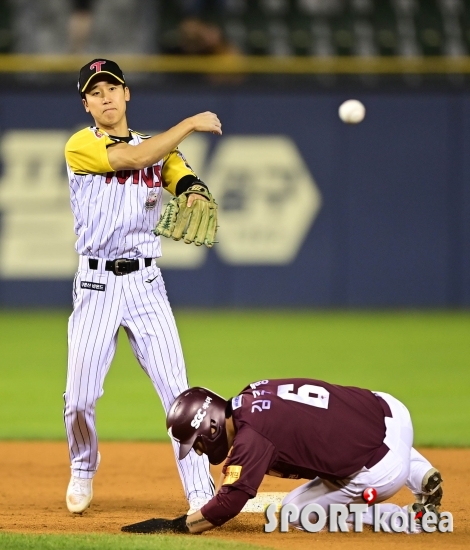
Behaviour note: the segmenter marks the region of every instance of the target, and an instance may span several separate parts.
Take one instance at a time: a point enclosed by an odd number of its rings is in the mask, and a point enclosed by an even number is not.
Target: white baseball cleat
[[[76,477],[72,474],[67,490],[66,497],[66,502],[68,510],[72,513],[81,514],[90,506],[93,496],[93,478],[85,479]],[[97,470],[100,463],[100,454],[98,451]]]
[[[212,497],[207,497],[205,498],[194,498],[189,501],[190,508],[189,509],[187,513],[188,516],[198,511],[206,504],[210,501]]]
[[[84,479],[78,478],[72,475],[68,487],[66,497],[66,501],[68,509],[71,513],[81,513],[89,507],[93,496],[93,491],[92,487],[93,479]]]

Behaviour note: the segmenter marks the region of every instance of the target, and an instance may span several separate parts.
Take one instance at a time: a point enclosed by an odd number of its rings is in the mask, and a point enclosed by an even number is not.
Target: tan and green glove
[[[162,236],[176,240],[184,238],[184,242],[188,244],[193,243],[197,246],[204,244],[210,248],[214,245],[217,228],[217,204],[214,200],[210,192],[202,185],[195,184],[186,191],[177,197],[174,197],[168,204],[153,232],[157,236]],[[189,208],[186,203],[190,194],[196,194],[200,195],[206,199],[195,200]]]

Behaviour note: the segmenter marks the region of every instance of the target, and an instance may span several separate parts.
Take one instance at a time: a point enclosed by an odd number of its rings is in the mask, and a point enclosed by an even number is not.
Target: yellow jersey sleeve
[[[162,173],[163,187],[173,195],[176,195],[176,187],[179,181],[184,177],[190,175],[197,178],[195,173],[189,165],[181,152],[176,148],[163,158],[163,162]]]
[[[78,132],[71,137],[65,147],[65,158],[71,170],[77,174],[101,174],[114,171],[108,160],[107,147],[115,142],[109,135],[97,128],[89,127]]]

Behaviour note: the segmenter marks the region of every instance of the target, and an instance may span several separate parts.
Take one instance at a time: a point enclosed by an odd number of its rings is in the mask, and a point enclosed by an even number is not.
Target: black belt
[[[107,260],[105,266],[105,271],[111,271],[117,276],[121,276],[136,271],[140,269],[139,260],[137,259],[132,259],[121,258],[114,260]],[[98,259],[89,259],[88,261],[90,269],[94,270],[98,269]],[[153,258],[144,258],[144,263],[145,267],[150,267]]]

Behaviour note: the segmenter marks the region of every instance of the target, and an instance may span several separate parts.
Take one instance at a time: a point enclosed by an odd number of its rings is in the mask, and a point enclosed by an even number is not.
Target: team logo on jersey
[[[148,195],[144,206],[146,210],[150,210],[154,209],[157,203],[158,199],[158,192],[153,190],[151,190]]]
[[[234,397],[232,400],[232,410],[235,410],[241,407],[242,405],[242,403],[243,395],[241,395]]]
[[[116,181],[121,185],[125,184],[130,178],[132,185],[146,185],[149,189],[161,187],[162,183],[161,169],[161,165],[155,165],[150,167],[139,170],[122,170],[115,172],[110,172],[106,173],[105,183],[109,184]]]
[[[106,287],[106,285],[105,284],[92,282],[82,281],[81,284],[81,288],[84,289],[98,291],[105,291]]]
[[[98,128],[94,127],[88,127],[89,131],[93,132],[94,135],[99,139],[105,136],[106,134]]]
[[[235,465],[231,465],[226,468],[225,476],[222,484],[225,485],[232,484],[237,481],[240,477],[241,476],[242,466]]]

